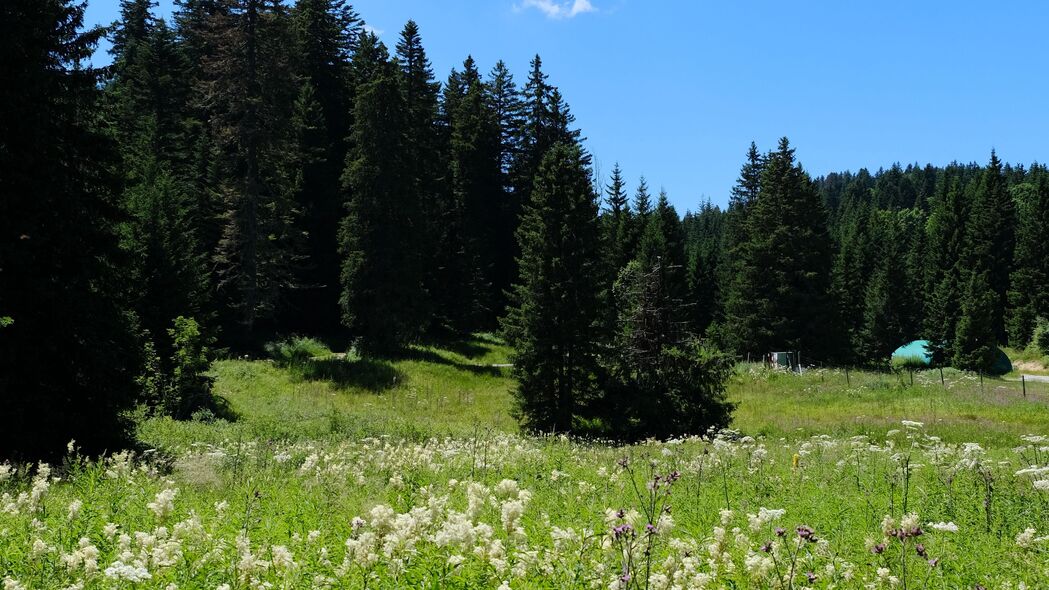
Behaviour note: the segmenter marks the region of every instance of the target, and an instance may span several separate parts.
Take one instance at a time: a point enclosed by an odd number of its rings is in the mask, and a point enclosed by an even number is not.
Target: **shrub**
[[[1049,356],[1049,319],[1042,317],[1038,317],[1032,341],[1032,346],[1042,355]]]
[[[211,406],[213,401],[212,396],[213,379],[206,374],[211,364],[210,339],[202,334],[198,323],[193,319],[180,316],[175,319],[173,328],[167,331],[172,340],[174,351],[171,363],[171,377],[163,391],[161,402],[161,408],[164,413],[178,419],[188,419],[197,411]]]
[[[279,366],[288,367],[303,367],[316,358],[329,356],[333,353],[324,343],[316,339],[307,337],[294,336],[286,339],[268,343],[264,347],[270,356]]]
[[[892,368],[896,370],[905,370],[914,371],[925,370],[930,368],[925,359],[919,356],[901,356],[899,357],[893,357],[890,362]]]

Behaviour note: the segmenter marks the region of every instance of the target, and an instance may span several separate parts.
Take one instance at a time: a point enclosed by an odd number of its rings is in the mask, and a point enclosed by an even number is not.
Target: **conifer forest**
[[[1049,364],[1049,168],[1037,162],[1003,162],[990,145],[980,162],[882,162],[867,170],[813,171],[804,167],[805,144],[722,146],[738,156],[738,178],[725,206],[702,200],[682,212],[643,170],[597,167],[569,103],[537,54],[525,72],[468,55],[446,76],[430,65],[424,27],[412,20],[380,37],[347,0],[177,0],[171,18],[160,18],[152,0],[119,0],[119,20],[102,27],[85,24],[85,4],[74,0],[2,0],[0,9],[0,338],[0,583],[2,588],[677,588],[1046,588],[1049,574]],[[928,359],[896,359],[894,350],[924,340]],[[996,370],[1006,353],[1017,369]],[[768,354],[790,352],[787,368]]]

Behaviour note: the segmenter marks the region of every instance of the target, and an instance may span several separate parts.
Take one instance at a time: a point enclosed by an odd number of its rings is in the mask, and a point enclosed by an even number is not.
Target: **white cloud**
[[[385,31],[372,26],[367,24],[366,23],[363,27],[365,31],[373,34],[378,37],[382,36]]]
[[[537,9],[543,13],[549,18],[554,19],[564,19],[571,18],[583,13],[596,12],[597,10],[589,0],[524,0],[518,8],[533,8]]]

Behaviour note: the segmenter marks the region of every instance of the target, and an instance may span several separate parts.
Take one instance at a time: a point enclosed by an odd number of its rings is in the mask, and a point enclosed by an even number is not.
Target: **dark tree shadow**
[[[440,343],[442,347],[462,356],[469,359],[473,359],[484,355],[488,350],[476,340],[472,339],[461,339],[453,341]]]
[[[502,368],[488,365],[463,363],[457,362],[442,356],[433,351],[414,347],[406,348],[390,356],[391,359],[400,360],[410,360],[448,366],[465,371],[480,375],[498,376],[502,375]],[[448,344],[443,344],[442,347],[448,348]],[[483,348],[479,347],[483,352]]]
[[[353,360],[337,357],[312,359],[300,366],[298,371],[301,377],[308,380],[327,381],[340,388],[354,387],[376,392],[384,391],[394,387],[405,379],[405,375],[386,360],[373,358]]]

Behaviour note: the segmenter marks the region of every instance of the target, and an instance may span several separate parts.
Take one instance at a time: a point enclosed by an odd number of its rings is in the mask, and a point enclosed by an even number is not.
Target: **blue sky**
[[[1049,49],[1049,3],[1039,1],[981,2],[957,1],[719,0],[360,0],[352,4],[390,46],[407,18],[416,19],[439,80],[471,53],[485,71],[502,58],[523,84],[530,58],[539,52],[552,82],[562,89],[585,135],[599,171],[606,175],[618,160],[633,185],[643,173],[652,187],[665,187],[681,213],[707,200],[724,205],[751,139],[766,151],[783,135],[790,137],[804,166],[815,175],[837,170],[886,167],[896,161],[942,164],[955,160],[985,162],[993,146],[1006,162],[1045,161],[1049,138],[1049,76],[1044,75]],[[89,0],[88,22],[110,22],[118,13],[118,0]],[[170,0],[160,0],[160,14],[170,14]]]

